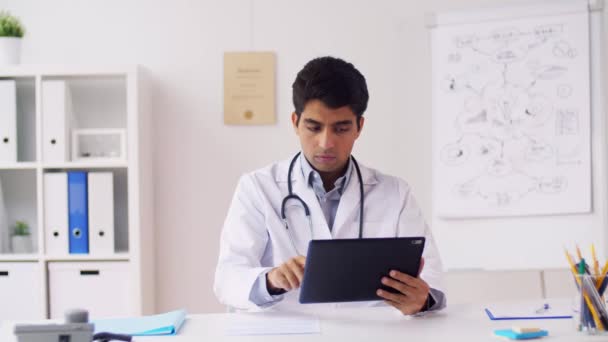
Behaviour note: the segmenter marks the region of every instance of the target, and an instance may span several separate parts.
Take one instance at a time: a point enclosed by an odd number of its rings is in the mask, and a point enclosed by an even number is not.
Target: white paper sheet
[[[489,304],[485,309],[490,312],[495,319],[527,319],[550,318],[562,318],[572,316],[574,311],[573,304],[573,299],[555,299],[519,302],[508,302]]]
[[[320,326],[319,319],[315,317],[302,315],[272,315],[260,313],[244,313],[242,314],[235,314],[230,316],[226,329],[226,335],[280,335],[303,334],[320,334]]]
[[[582,12],[502,20],[481,21],[465,24],[440,26],[433,30],[433,145],[434,199],[437,216],[447,218],[583,213],[591,211],[589,31],[588,12]]]

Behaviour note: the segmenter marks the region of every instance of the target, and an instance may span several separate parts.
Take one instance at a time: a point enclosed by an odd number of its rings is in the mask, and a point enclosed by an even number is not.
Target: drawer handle
[[[9,274],[9,272],[7,271],[0,271],[0,276],[8,276]]]
[[[81,270],[80,273],[80,275],[86,276],[91,275],[99,275],[100,273],[100,271],[98,270]]]

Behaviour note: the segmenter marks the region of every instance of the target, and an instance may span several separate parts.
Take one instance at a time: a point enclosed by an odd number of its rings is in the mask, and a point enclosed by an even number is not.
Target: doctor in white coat
[[[235,308],[252,309],[269,307],[291,310],[311,304],[298,304],[298,290],[302,280],[308,242],[312,239],[334,239],[357,238],[359,234],[361,196],[359,187],[362,181],[364,197],[362,234],[363,238],[424,236],[426,240],[419,277],[414,277],[395,271],[377,281],[399,291],[392,293],[378,289],[378,301],[341,304],[346,306],[377,305],[390,305],[406,315],[444,308],[446,300],[441,283],[442,266],[431,232],[425,221],[408,184],[403,180],[358,164],[351,156],[352,147],[364,128],[363,113],[367,107],[368,93],[365,78],[352,64],[333,57],[321,57],[308,62],[298,74],[293,85],[293,99],[295,111],[292,115],[293,128],[300,140],[302,152],[291,158],[244,175],[239,181],[225,221],[221,236],[219,258],[216,270],[214,290],[221,303]],[[285,223],[282,218],[282,202],[289,193],[288,175],[291,164],[292,194],[299,196],[310,210],[310,220],[306,217],[304,203],[292,198],[285,202]],[[315,308],[328,304],[313,304]]]

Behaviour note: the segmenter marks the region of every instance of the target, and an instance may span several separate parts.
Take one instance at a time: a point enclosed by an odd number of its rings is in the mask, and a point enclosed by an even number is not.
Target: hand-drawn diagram
[[[590,211],[590,139],[588,34],[576,19],[547,17],[542,20],[516,20],[505,22],[464,25],[456,28],[437,29],[434,38],[434,155],[435,199],[439,214],[454,217],[522,215]]]

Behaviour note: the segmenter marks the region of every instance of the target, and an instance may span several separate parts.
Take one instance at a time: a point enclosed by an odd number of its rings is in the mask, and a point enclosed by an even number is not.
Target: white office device
[[[14,333],[17,338],[17,342],[89,342],[97,340],[94,334],[94,324],[88,322],[88,313],[86,310],[74,309],[66,312],[65,317],[65,322],[61,323],[19,323],[14,326]],[[109,336],[108,341],[113,339]]]
[[[16,105],[16,82],[13,80],[2,80],[0,83],[0,163],[15,163],[17,160],[17,142]]]
[[[89,214],[89,242],[90,254],[95,255],[106,255],[114,253],[114,205],[113,174],[110,172],[88,172],[88,192]]]
[[[43,150],[43,160],[47,162],[63,162],[69,160],[69,148],[70,144],[69,137],[69,124],[71,117],[71,98],[67,82],[62,80],[46,80],[42,82],[42,120]]]
[[[63,172],[59,173],[44,173],[44,220],[46,251],[49,255],[67,255],[69,251],[68,246],[68,196],[67,173]]]

